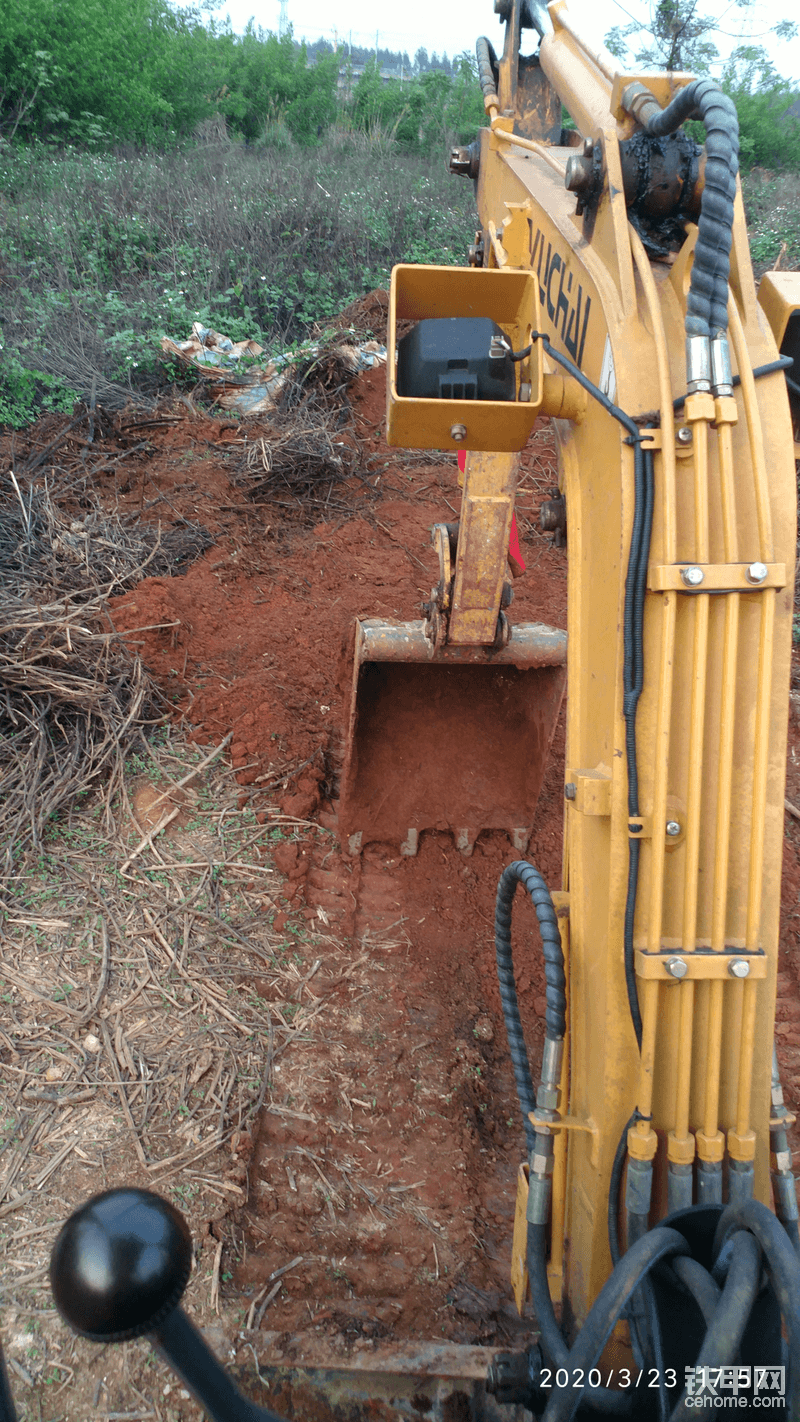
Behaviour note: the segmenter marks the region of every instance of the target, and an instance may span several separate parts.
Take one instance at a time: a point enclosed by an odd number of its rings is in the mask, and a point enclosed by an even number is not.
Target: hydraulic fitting
[[[453,174],[462,175],[474,180],[478,179],[480,162],[480,146],[478,142],[474,142],[468,146],[456,146],[451,149],[449,159],[449,171]]]
[[[711,392],[711,353],[709,337],[703,336],[688,336],[685,343],[686,353],[686,363],[687,389],[690,394],[698,392]]]
[[[499,1404],[523,1407],[537,1416],[541,1416],[549,1399],[549,1392],[542,1392],[538,1385],[544,1363],[543,1352],[538,1344],[533,1344],[526,1352],[514,1353],[500,1353],[494,1356],[488,1368],[485,1384],[486,1393],[496,1398]]]
[[[753,1197],[754,1181],[754,1166],[752,1162],[731,1160],[729,1164],[728,1183],[728,1201],[729,1205],[739,1204]]]
[[[733,397],[733,382],[731,369],[729,345],[726,335],[722,334],[713,338],[710,343],[711,373],[711,381],[713,394],[718,398]]]
[[[636,119],[645,128],[650,119],[661,113],[661,108],[651,91],[638,81],[633,81],[623,91],[621,97],[622,107]]]
[[[651,1161],[629,1159],[628,1163],[625,1200],[627,1227],[628,1247],[647,1232],[649,1215],[651,1203],[653,1168]]]

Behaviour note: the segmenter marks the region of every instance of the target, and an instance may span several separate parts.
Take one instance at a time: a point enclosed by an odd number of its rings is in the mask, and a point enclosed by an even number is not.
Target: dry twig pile
[[[108,778],[107,808],[119,780],[126,750],[139,728],[159,714],[159,697],[142,664],[116,634],[106,612],[106,598],[147,574],[169,574],[198,554],[211,540],[206,531],[193,526],[173,528],[164,536],[156,529],[126,527],[119,518],[106,516],[96,503],[82,519],[69,519],[55,503],[46,484],[22,490],[12,472],[0,501],[0,799],[4,812],[3,868],[7,873],[19,852],[30,844],[39,845],[45,822],[104,773]]]

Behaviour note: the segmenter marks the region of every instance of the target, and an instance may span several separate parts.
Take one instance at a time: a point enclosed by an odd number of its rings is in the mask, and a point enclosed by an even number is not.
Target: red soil
[[[516,1173],[522,1145],[495,980],[491,926],[497,877],[512,855],[505,834],[482,834],[470,860],[458,855],[448,834],[426,834],[414,861],[376,844],[357,861],[331,846],[331,839],[299,826],[298,841],[278,847],[274,863],[287,876],[278,930],[293,910],[344,935],[368,933],[366,960],[355,947],[338,959],[324,1042],[300,1049],[301,1083],[275,1078],[276,1113],[265,1115],[250,1169],[250,1212],[241,1214],[250,1250],[237,1282],[257,1286],[289,1258],[304,1257],[264,1319],[264,1327],[294,1329],[313,1325],[348,1332],[495,1341],[515,1331],[507,1280]],[[244,792],[277,792],[285,815],[333,828],[347,682],[340,652],[356,615],[415,618],[438,575],[428,530],[433,522],[457,517],[460,495],[454,458],[422,463],[388,450],[383,442],[384,376],[379,372],[362,375],[349,392],[356,438],[371,472],[337,488],[328,513],[315,522],[274,505],[249,507],[234,477],[241,460],[240,429],[203,416],[152,430],[148,461],[131,459],[105,478],[108,499],[166,521],[175,516],[200,519],[218,542],[178,578],[146,580],[112,605],[115,626],[128,632],[199,741],[216,743],[232,731],[231,756]],[[546,424],[536,432],[525,458],[517,515],[528,572],[515,585],[514,619],[566,627],[566,555],[536,531],[536,510],[556,479],[552,438]],[[777,1032],[787,1100],[800,1102],[800,1005],[797,982],[800,821],[787,814]],[[553,886],[560,885],[564,749],[562,712],[544,779],[529,856]],[[518,978],[534,1064],[538,1061],[544,984],[538,955],[522,948]],[[800,803],[800,736],[792,715],[787,797]],[[532,910],[520,903],[520,943]]]

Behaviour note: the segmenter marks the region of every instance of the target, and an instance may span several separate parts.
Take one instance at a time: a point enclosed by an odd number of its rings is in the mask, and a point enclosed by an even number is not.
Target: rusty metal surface
[[[276,1366],[287,1365],[308,1368],[387,1373],[468,1380],[484,1380],[496,1348],[424,1341],[348,1343],[343,1337],[323,1338],[311,1333],[290,1334],[266,1331],[248,1335],[255,1344],[259,1362]]]
[[[352,1349],[342,1338],[324,1339],[308,1334],[250,1333],[245,1348],[239,1350],[237,1373],[248,1391],[262,1404],[267,1404],[288,1419],[302,1418],[304,1422],[392,1422],[400,1417],[435,1422],[521,1422],[522,1410],[499,1406],[485,1391],[484,1380],[496,1349],[437,1343],[376,1344]]]
[[[423,621],[391,622],[378,619],[360,620],[357,627],[355,654],[357,666],[367,662],[426,662],[444,665],[514,666],[520,669],[564,665],[566,660],[566,634],[561,630],[542,624],[526,624],[514,626],[509,644],[497,651],[481,646],[443,646],[435,652],[425,634]]]

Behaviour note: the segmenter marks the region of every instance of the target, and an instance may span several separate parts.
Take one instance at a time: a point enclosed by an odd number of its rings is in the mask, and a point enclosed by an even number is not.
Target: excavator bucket
[[[387,443],[419,448],[459,449],[464,491],[458,525],[438,524],[431,530],[439,558],[439,584],[432,591],[426,623],[356,622],[347,746],[339,808],[340,831],[354,853],[369,841],[400,842],[402,853],[414,855],[423,829],[451,830],[460,851],[469,854],[481,829],[505,829],[520,853],[526,849],[565,683],[566,634],[540,624],[510,627],[503,611],[513,595],[505,580],[508,563],[519,571],[521,554],[515,541],[514,502],[519,458],[535,422],[544,389],[541,354],[533,336],[539,321],[538,283],[531,272],[398,266],[391,275],[387,370]],[[397,321],[417,323],[398,343]]]
[[[480,647],[446,646],[433,651],[422,622],[390,623],[378,620],[357,620],[347,745],[339,809],[340,831],[354,853],[369,841],[399,842],[403,854],[414,855],[423,829],[452,830],[458,848],[469,855],[481,829],[505,829],[519,853],[526,849],[566,680],[566,633],[543,625],[514,626],[509,643],[498,651]]]

